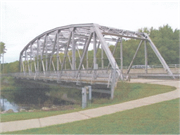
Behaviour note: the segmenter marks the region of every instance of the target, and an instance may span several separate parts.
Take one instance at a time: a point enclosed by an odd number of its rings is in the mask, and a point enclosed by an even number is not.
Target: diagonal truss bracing
[[[108,83],[118,79],[123,80],[124,77],[122,73],[123,67],[123,38],[130,38],[140,40],[140,43],[129,66],[127,74],[129,74],[131,67],[136,56],[140,46],[144,41],[145,53],[145,66],[147,69],[147,53],[146,46],[148,42],[163,66],[169,75],[173,77],[172,73],[165,61],[150,38],[146,33],[136,32],[103,26],[96,24],[90,23],[88,24],[79,24],[71,25],[60,27],[47,31],[36,37],[26,45],[20,54],[19,61],[20,59],[20,71],[25,74],[28,73],[31,75],[36,76],[35,78],[42,77],[41,73],[42,71],[44,78],[51,76],[52,78],[57,75],[57,82],[60,82],[63,77],[67,80],[78,82],[84,80],[89,77],[93,76],[88,83],[92,83],[92,79],[101,79],[106,76],[108,78]],[[114,42],[115,48],[119,42],[120,46],[120,69],[114,57],[114,52],[115,51],[111,52],[108,45]],[[101,55],[99,60],[97,56],[99,48]],[[108,65],[105,66],[105,56],[108,60]],[[87,52],[92,51],[92,56]],[[101,64],[97,65],[98,61],[102,62]],[[106,71],[100,74],[100,70]],[[112,68],[113,72],[107,70]]]

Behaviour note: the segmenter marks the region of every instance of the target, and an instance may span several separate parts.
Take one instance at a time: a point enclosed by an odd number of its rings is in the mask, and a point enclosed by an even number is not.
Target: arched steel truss
[[[132,60],[129,66],[127,73],[128,75],[133,63],[133,62],[142,43],[144,42],[145,50],[145,64],[147,70],[147,55],[146,44],[149,43],[149,44],[157,56],[164,68],[168,73],[169,75],[173,77],[172,73],[165,61],[149,37],[146,33],[135,32],[126,30],[119,29],[103,26],[96,24],[91,23],[87,24],[81,24],[71,25],[60,27],[47,31],[36,37],[26,45],[22,51],[21,51],[19,59],[20,63],[20,70],[24,76],[31,78],[47,80],[50,78],[60,82],[64,80],[79,83],[79,82],[94,83],[95,79],[97,84],[107,80],[107,85],[113,87],[114,90],[114,85],[112,83],[119,79],[123,80],[122,69],[123,71],[123,48],[122,38],[130,38],[140,40],[140,42]],[[111,52],[107,44],[113,44],[113,42],[115,46],[120,42],[121,49],[120,58],[121,63],[121,67],[119,68],[116,61],[113,56],[114,52],[115,51]],[[88,50],[93,50],[93,63],[90,67],[88,64]],[[101,50],[101,65],[97,65],[97,57],[96,57],[98,49]],[[104,58],[105,54],[109,61],[108,67],[104,67]],[[66,68],[67,64],[70,64],[69,69]],[[107,68],[111,67],[111,70],[107,72]],[[111,94],[113,97],[113,90],[111,90]],[[59,55],[62,54],[63,58]],[[86,63],[86,65],[83,64]]]

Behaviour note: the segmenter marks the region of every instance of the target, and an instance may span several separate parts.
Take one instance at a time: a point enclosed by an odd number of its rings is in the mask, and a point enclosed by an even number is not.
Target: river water
[[[6,111],[10,109],[11,109],[15,112],[19,112],[21,108],[22,109],[31,110],[36,109],[40,109],[43,107],[52,107],[53,105],[60,106],[72,105],[74,100],[69,97],[69,95],[78,95],[75,97],[79,97],[80,101],[80,93],[81,95],[80,91],[78,91],[75,93],[74,94],[70,93],[64,93],[60,92],[63,90],[59,90],[39,89],[26,89],[22,90],[13,90],[1,91],[0,104],[0,110],[2,111]]]
[[[1,111],[6,111],[10,109],[11,109],[15,112],[18,112],[20,108],[18,105],[13,102],[9,102],[8,100],[4,98],[0,98],[0,105]]]

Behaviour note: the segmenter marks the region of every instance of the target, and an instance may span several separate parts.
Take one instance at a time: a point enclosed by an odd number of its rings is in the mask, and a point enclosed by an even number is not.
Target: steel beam
[[[104,51],[105,51],[106,55],[108,58],[110,62],[113,69],[116,69],[117,72],[119,77],[120,77],[121,80],[123,80],[123,77],[121,72],[120,69],[119,69],[117,64],[113,56],[112,55],[112,54],[109,49],[102,35],[102,34],[96,25],[94,25],[95,33],[96,31],[97,36],[101,43]]]
[[[42,50],[41,57],[41,61],[43,69],[44,74],[45,72],[45,68],[43,58],[44,54],[44,50],[46,45],[48,34],[46,34],[44,38],[43,49]]]
[[[32,43],[30,46],[30,52],[31,50],[30,55],[31,67],[31,73],[33,71],[32,66],[32,62],[33,64],[32,59],[33,56],[32,51],[33,53],[32,48]]]
[[[104,52],[102,47],[102,43],[101,46],[101,67],[103,70],[104,66]]]
[[[119,37],[116,41],[116,43],[113,50],[112,55],[114,56],[115,51],[118,43],[119,41]],[[110,64],[109,62],[107,69],[109,69]]]
[[[26,60],[28,68],[29,74],[31,73],[29,64],[29,60],[27,58],[27,49],[25,52],[26,57],[25,55],[26,59]]]
[[[78,53],[80,60],[81,58],[81,56],[77,45],[76,49],[77,48]],[[83,64],[82,63],[82,68],[85,69]]]
[[[86,43],[86,44],[83,49],[83,53],[81,58],[80,61],[78,68],[78,74],[80,70],[81,69],[84,58],[89,46],[93,33],[91,33]]]
[[[93,36],[93,52],[94,50],[93,59],[93,66],[95,70],[95,68],[97,63],[96,58],[97,51],[96,48],[96,39],[97,41],[96,37],[96,33],[94,31]]]
[[[72,34],[72,32],[70,32],[69,38],[67,44],[66,48],[65,48],[63,61],[61,67],[61,74],[62,72],[62,71],[64,67],[66,59],[66,58],[68,51],[69,45],[71,40]]]
[[[46,45],[48,34],[46,34],[44,38],[43,48],[42,51],[41,55],[43,56],[44,54],[44,50]]]
[[[71,69],[72,71],[73,69],[70,57],[68,53],[67,54],[67,55]]]
[[[57,39],[59,31],[57,31],[55,37],[53,46],[52,51],[50,56],[49,67],[49,71],[51,66],[52,60],[52,59],[55,49],[55,47],[58,41],[57,42],[58,38]]]
[[[88,60],[88,50],[86,53],[86,69],[90,68],[89,67],[89,66],[88,63],[89,65]]]
[[[76,70],[76,46],[74,37],[75,33],[74,35],[75,31],[75,28],[72,32],[72,70]]]
[[[138,51],[139,51],[139,49],[143,41],[144,40],[141,40],[134,55],[132,60],[128,68],[127,73],[128,75],[129,73],[133,63]]]
[[[26,71],[26,67],[27,63],[26,65],[27,61],[27,48],[25,51],[25,73]]]
[[[147,54],[147,41],[144,41],[144,46],[145,58],[145,71],[146,75],[148,71],[147,68],[148,61]]]
[[[121,71],[123,75],[123,42],[122,44],[123,40],[121,37],[120,50],[120,57],[121,67]]]
[[[40,51],[39,46],[39,39],[37,39],[37,56],[36,54],[37,58],[37,69],[36,67],[38,73],[39,71],[39,49]]]
[[[48,51],[47,46],[47,42],[46,44],[46,73],[48,70],[48,52],[47,54]]]
[[[173,79],[175,79],[174,75],[173,74],[167,64],[164,59],[161,55],[156,47],[148,35],[146,33],[147,38],[149,41],[149,43],[151,47],[160,61],[163,66],[163,67],[167,72],[170,76],[172,76]]]

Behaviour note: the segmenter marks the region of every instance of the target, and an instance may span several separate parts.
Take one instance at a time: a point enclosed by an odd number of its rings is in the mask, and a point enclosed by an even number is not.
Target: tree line
[[[157,30],[152,27],[150,29],[146,28],[142,28],[137,31],[142,32],[144,32],[148,34],[155,45],[167,63],[168,64],[178,64],[179,62],[179,48],[180,30],[176,29],[174,31],[169,25],[165,25],[161,27],[160,26]],[[128,66],[130,63],[137,48],[140,41],[141,40],[131,39],[127,40],[123,39],[123,66]],[[158,65],[161,63],[147,42],[148,63],[148,65]],[[3,73],[18,72],[19,72],[19,60],[14,62],[4,64]],[[144,52],[144,45],[142,44],[138,52],[133,64],[136,65],[144,65],[145,61]],[[120,44],[119,42],[115,50],[114,56],[118,65],[120,66]],[[92,67],[93,63],[93,55],[94,51],[90,50],[89,52],[88,50],[88,67]],[[100,67],[102,63],[101,54],[101,47],[97,52],[97,63],[99,67]],[[108,59],[107,58],[104,52],[104,66],[107,67],[109,63]],[[66,58],[66,63],[65,67],[70,70],[70,66],[68,58]],[[76,60],[76,65],[78,65],[80,61],[79,59],[79,55],[76,51],[77,62]],[[56,55],[53,56],[54,65],[56,68],[56,63],[57,59]],[[61,60],[62,62],[63,60],[64,54],[60,52],[59,56]],[[86,57],[83,62],[84,67],[86,67],[87,63]],[[114,47],[115,46],[111,45],[109,47],[112,53]],[[72,52],[70,50],[69,52],[69,56],[71,56]],[[82,50],[79,50],[80,55],[82,55]],[[33,64],[32,62],[32,66],[34,66]],[[27,71],[27,67],[26,65],[26,69]],[[41,67],[41,71],[42,69],[42,65]],[[71,59],[72,61],[72,56]],[[44,62],[45,64],[45,59]],[[2,72],[2,67],[1,70]]]

